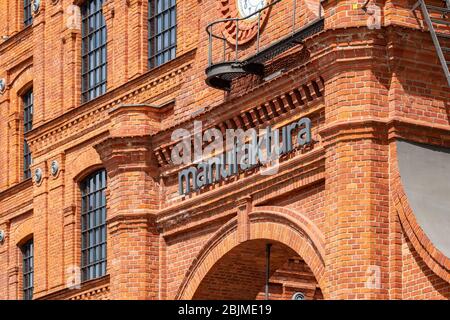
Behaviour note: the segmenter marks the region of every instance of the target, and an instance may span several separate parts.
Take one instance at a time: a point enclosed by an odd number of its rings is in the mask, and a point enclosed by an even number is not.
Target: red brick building
[[[416,6],[414,0],[321,0],[220,0],[2,0],[0,10],[0,299],[265,299],[266,281],[270,299],[321,299],[450,299],[450,175],[450,97],[448,68],[450,40],[449,11],[445,1],[428,0]],[[176,129],[194,130],[194,121],[201,121],[204,129],[280,128],[304,118],[311,119],[311,142],[281,155],[277,172],[264,176],[257,166],[180,195],[179,174],[188,166],[175,164],[170,157],[177,143],[171,138]]]

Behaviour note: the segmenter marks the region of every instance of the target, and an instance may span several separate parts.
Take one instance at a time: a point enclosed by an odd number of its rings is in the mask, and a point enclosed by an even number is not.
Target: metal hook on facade
[[[361,9],[365,12],[367,13],[367,7],[370,1],[371,0],[366,0],[364,4],[362,5]]]

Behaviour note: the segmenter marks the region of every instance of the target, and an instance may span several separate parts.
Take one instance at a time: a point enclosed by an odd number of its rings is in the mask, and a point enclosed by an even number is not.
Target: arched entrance
[[[292,249],[281,243],[262,239],[260,240],[251,240],[241,244],[234,248],[220,259],[216,263],[202,280],[200,285],[194,294],[193,298],[202,300],[211,299],[249,300],[258,299],[265,299],[267,260],[269,261],[269,299],[291,299],[295,293],[302,293],[306,299],[323,299],[322,293],[314,274],[302,258]],[[267,244],[271,244],[269,258],[267,258]]]
[[[271,244],[270,252],[269,287],[270,299],[291,299],[294,293],[299,292],[303,293],[306,299],[323,299],[324,249],[324,236],[314,223],[305,216],[291,209],[269,206],[271,207],[259,207],[249,214],[246,228],[237,218],[232,219],[212,236],[194,260],[180,288],[176,298],[181,299],[265,299],[267,245]],[[243,230],[247,230],[245,239],[243,239]]]

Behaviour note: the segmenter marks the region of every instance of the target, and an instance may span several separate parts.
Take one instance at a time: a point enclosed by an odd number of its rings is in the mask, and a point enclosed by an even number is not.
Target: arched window
[[[106,275],[106,196],[107,178],[105,170],[100,170],[86,178],[80,185],[82,201],[81,206],[81,250],[82,254],[81,261],[81,271],[82,281],[86,281]]]
[[[177,40],[177,27],[176,0],[148,0],[148,50],[149,68],[153,68],[161,65],[175,58],[176,54]]]
[[[21,246],[22,256],[23,290],[23,300],[32,300],[33,296],[34,280],[34,261],[33,257],[34,251],[34,247],[33,240],[31,239]]]
[[[86,102],[95,98],[105,93],[107,86],[107,33],[105,21],[102,11],[102,7],[104,0],[87,0],[81,8],[82,22],[82,102]]]
[[[23,119],[24,131],[24,135],[33,129],[33,93],[32,89],[25,92],[22,96],[23,109],[23,113],[24,121]],[[30,166],[32,162],[32,157],[30,149],[28,143],[24,137],[23,144],[24,147],[23,152],[23,171],[24,179],[28,179],[32,177],[31,176]]]

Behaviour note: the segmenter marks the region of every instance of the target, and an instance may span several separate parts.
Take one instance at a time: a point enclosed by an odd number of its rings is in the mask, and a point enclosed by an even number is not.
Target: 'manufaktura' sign
[[[184,195],[237,174],[241,171],[249,170],[259,165],[270,166],[274,164],[278,165],[278,160],[281,156],[294,150],[294,143],[298,146],[304,146],[311,143],[311,120],[308,118],[304,118],[274,130],[270,126],[263,130],[258,134],[255,128],[244,131],[242,129],[232,130],[227,130],[226,137],[226,147],[222,150],[228,150],[219,156],[212,157],[195,165],[183,170],[179,172],[178,177],[179,194]],[[218,138],[216,136],[214,142],[217,142]],[[294,134],[298,130],[296,138]]]

